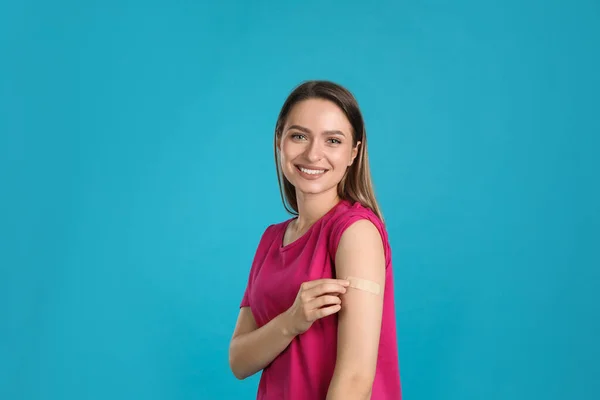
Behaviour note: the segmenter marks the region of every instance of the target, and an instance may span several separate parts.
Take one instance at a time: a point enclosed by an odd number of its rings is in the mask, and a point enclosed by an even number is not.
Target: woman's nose
[[[306,155],[307,161],[314,162],[318,161],[323,157],[322,152],[323,154],[322,149],[318,141],[313,141],[308,146],[306,151]]]

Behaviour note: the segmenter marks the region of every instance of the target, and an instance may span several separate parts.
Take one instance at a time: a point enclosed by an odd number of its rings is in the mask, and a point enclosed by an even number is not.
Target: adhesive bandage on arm
[[[349,281],[349,287],[360,290],[372,293],[372,294],[379,295],[381,292],[381,288],[379,284],[375,282],[368,280],[350,276],[345,280]]]

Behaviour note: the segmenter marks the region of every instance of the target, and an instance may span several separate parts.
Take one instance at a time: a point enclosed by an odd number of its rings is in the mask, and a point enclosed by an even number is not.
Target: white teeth
[[[315,170],[307,169],[300,167],[298,168],[303,172],[307,174],[311,174],[313,175],[320,174],[325,172],[325,170]]]

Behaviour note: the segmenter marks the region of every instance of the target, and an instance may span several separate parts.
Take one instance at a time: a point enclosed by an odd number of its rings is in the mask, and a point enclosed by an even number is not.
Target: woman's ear
[[[359,148],[359,147],[361,144],[361,142],[359,140],[356,145],[352,148],[351,159],[349,164],[347,165],[350,166],[353,164],[353,163],[358,154]]]

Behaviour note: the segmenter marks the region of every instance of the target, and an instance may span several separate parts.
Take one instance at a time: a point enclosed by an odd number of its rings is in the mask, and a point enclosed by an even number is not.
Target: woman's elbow
[[[239,380],[244,380],[247,376],[238,368],[234,362],[230,359],[229,366],[230,364],[230,369],[235,377],[236,378]]]
[[[248,374],[245,370],[244,372],[234,361],[233,363],[230,359],[230,368],[234,376],[239,380],[243,380],[249,377],[252,374]]]
[[[249,375],[247,374],[245,374],[240,371],[235,369],[236,368],[231,368],[233,375],[239,380],[243,380],[249,377]]]
[[[352,388],[352,391],[358,394],[361,394],[366,399],[370,398],[374,381],[374,376],[371,376],[371,374],[363,373],[357,373],[350,377],[347,383],[348,387]]]
[[[327,399],[369,399],[371,395],[374,380],[374,376],[366,373],[358,372],[338,377],[333,379],[332,386],[330,389],[330,395]]]
[[[243,371],[238,360],[239,358],[236,353],[235,349],[236,348],[232,345],[229,350],[229,363],[230,369],[235,377],[239,380],[243,380],[247,378],[249,375]]]

